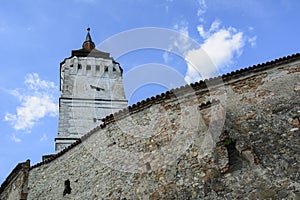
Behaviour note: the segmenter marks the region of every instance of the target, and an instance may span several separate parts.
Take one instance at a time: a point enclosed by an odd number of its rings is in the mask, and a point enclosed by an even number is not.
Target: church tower
[[[60,92],[61,92],[59,100],[59,116],[58,135],[55,139],[55,148],[57,152],[68,146],[92,129],[99,125],[101,119],[127,106],[128,102],[125,97],[122,79],[122,69],[119,64],[111,57],[109,53],[97,50],[90,34],[90,28],[88,28],[86,38],[82,45],[82,48],[78,50],[73,50],[71,56],[63,61],[60,65]]]

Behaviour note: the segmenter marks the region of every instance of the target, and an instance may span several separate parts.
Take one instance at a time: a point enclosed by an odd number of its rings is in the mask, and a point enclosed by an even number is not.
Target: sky
[[[0,110],[0,182],[3,182],[17,163],[30,159],[32,164],[40,162],[42,155],[54,153],[54,139],[57,134],[58,123],[59,73],[60,62],[71,55],[71,50],[80,49],[85,38],[87,26],[91,27],[91,36],[97,47],[104,51],[109,51],[123,69],[125,93],[131,104],[178,86],[268,61],[284,56],[300,52],[299,40],[300,30],[299,22],[300,16],[300,4],[298,0],[176,0],[69,0],[2,0],[0,6],[0,55],[1,59],[0,88],[1,99]],[[129,43],[113,40],[120,35],[125,39],[130,38],[127,34],[134,36],[135,41],[162,42],[161,29],[165,33],[172,35],[163,47],[150,48],[142,44],[142,48],[130,49],[120,54],[110,48],[121,49]],[[205,52],[214,67],[210,66],[198,57],[201,52]],[[136,80],[141,77],[149,78],[144,84]],[[163,77],[170,77],[169,71],[173,78],[173,82]],[[151,75],[142,72],[147,69]],[[161,77],[151,81],[151,77]],[[106,42],[112,46],[101,45]],[[146,35],[149,31],[154,33]]]

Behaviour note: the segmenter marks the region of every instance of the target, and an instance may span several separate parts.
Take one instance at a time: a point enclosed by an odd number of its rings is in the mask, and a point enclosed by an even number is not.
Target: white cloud
[[[19,98],[20,104],[16,109],[16,114],[8,113],[5,115],[4,120],[10,122],[15,130],[25,130],[30,131],[33,126],[41,119],[46,116],[57,116],[58,112],[58,105],[56,102],[57,98],[55,94],[58,89],[53,82],[50,82],[40,79],[38,74],[33,73],[31,74],[27,74],[24,82],[27,87],[25,90],[17,89],[11,91],[11,94]]]
[[[175,24],[173,27],[173,29],[177,30],[178,31],[182,34],[186,36],[188,36],[188,22],[187,22],[183,20],[183,22],[182,20],[179,24]]]
[[[204,19],[203,15],[206,13],[207,7],[205,0],[198,0],[199,8],[198,6],[197,15],[199,17],[199,21],[202,22],[204,21]]]
[[[249,44],[250,42],[251,47],[257,46],[256,45],[256,41],[257,37],[255,36],[251,37],[249,37],[248,40]]]
[[[216,70],[215,66],[204,50],[201,48],[191,50],[186,54],[185,59],[187,63],[187,70],[184,80],[188,83],[190,83],[198,81],[202,78],[205,78],[209,76],[215,72]]]
[[[236,59],[242,54],[245,44],[248,43],[253,48],[256,44],[256,36],[251,37],[233,27],[222,27],[222,24],[220,20],[216,19],[211,24],[209,28],[207,29],[201,24],[196,27],[200,38],[203,40],[202,44],[194,45],[194,44],[189,37],[189,24],[184,20],[172,27],[182,34],[174,39],[168,50],[170,51],[179,53],[179,55],[183,55],[187,63],[187,71],[185,75],[185,80],[189,83],[198,81],[207,78],[218,75],[218,72],[223,70],[233,64]],[[198,5],[197,16],[200,22],[204,22],[204,16],[207,10],[207,6],[205,0],[198,0]],[[166,63],[171,59],[167,51],[163,53],[163,58]],[[253,31],[252,26],[248,31]]]
[[[12,133],[11,140],[17,143],[21,142],[21,139],[15,136],[17,135],[13,134]]]
[[[220,24],[222,23],[218,20],[215,20],[211,25],[208,31],[205,31],[204,27],[201,25],[197,26],[197,28],[198,32],[202,38],[206,39],[212,35],[212,33],[213,33],[219,30],[220,28]]]
[[[26,75],[24,83],[27,84],[28,88],[36,91],[39,90],[43,90],[56,88],[54,82],[50,82],[43,80],[40,79],[38,74],[36,73],[31,73],[33,74],[28,74]]]
[[[213,34],[208,38],[205,40],[202,46],[203,49],[208,55],[217,67],[223,67],[231,63],[232,60],[234,56],[239,56],[241,52],[244,45],[243,38],[243,34],[242,32],[238,32],[228,29],[221,29]]]
[[[216,74],[219,69],[225,67],[233,63],[234,58],[239,57],[243,49],[245,39],[242,32],[237,31],[234,27],[224,28],[220,28],[221,22],[217,20],[213,22],[208,31],[205,31],[204,27],[200,25],[197,28],[200,36],[205,40],[199,49],[195,49],[188,51],[185,58],[188,63],[188,67],[185,79],[188,83],[198,81],[202,78],[207,78],[212,76]],[[207,54],[207,56],[204,55]]]

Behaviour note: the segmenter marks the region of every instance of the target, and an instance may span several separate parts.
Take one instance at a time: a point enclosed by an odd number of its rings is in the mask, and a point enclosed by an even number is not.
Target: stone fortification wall
[[[28,185],[27,187],[28,182],[28,178],[30,166],[30,162],[28,159],[26,162],[20,163],[15,167],[11,173],[7,178],[2,184],[0,190],[0,199],[3,200],[23,200],[27,199],[28,189]]]
[[[149,99],[104,119],[104,124],[92,131],[75,144],[51,159],[33,166],[30,171],[28,199],[225,199],[264,199],[268,198],[277,199],[296,199],[300,197],[300,160],[299,147],[300,139],[299,135],[300,97],[300,61],[287,59],[270,63],[228,75],[222,77],[225,85],[218,83],[217,79],[207,82],[208,89],[203,82],[170,91],[153,99]]]

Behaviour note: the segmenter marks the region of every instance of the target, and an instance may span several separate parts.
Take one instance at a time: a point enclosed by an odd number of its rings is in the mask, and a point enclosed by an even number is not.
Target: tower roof
[[[86,37],[86,38],[82,46],[83,49],[91,51],[92,50],[96,47],[95,46],[94,41],[93,43],[89,30],[90,32],[90,28],[88,26],[87,31],[88,31]]]
[[[90,29],[88,26],[87,30],[87,34],[85,40],[82,45],[82,48],[77,50],[72,50],[72,54],[71,57],[75,56],[80,57],[92,57],[101,58],[112,59],[109,53],[98,50],[95,48],[95,44],[92,40],[92,38],[90,34]]]

